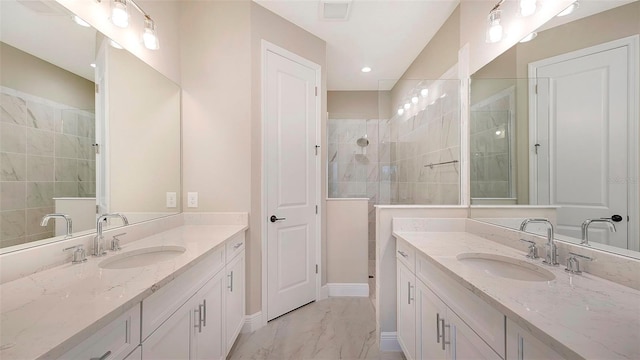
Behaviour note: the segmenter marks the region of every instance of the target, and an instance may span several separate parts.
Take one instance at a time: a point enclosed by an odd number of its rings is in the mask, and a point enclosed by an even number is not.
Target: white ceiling
[[[327,45],[327,62],[328,90],[389,90],[395,81],[385,81],[386,88],[379,88],[379,80],[398,80],[458,5],[459,0],[353,0],[348,21],[326,21],[320,19],[320,0],[252,0],[257,3],[326,41]],[[363,73],[359,70],[366,65],[372,68],[371,73]]]

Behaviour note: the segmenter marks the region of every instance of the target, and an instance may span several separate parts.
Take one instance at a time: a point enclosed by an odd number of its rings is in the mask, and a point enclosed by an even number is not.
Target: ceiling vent
[[[350,12],[352,1],[350,0],[320,0],[320,16],[321,20],[330,21],[344,21],[348,20]]]

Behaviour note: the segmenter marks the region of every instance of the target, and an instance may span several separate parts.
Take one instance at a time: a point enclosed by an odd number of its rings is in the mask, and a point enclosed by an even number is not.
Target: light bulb
[[[151,50],[155,50],[159,49],[159,40],[158,40],[155,28],[155,23],[150,17],[146,16],[144,23],[143,42],[146,48]]]
[[[128,27],[129,19],[129,15],[127,9],[126,0],[114,0],[112,7],[111,20],[113,24],[119,27],[124,28]]]
[[[489,14],[488,21],[488,28],[486,36],[486,42],[490,43],[494,43],[502,40],[503,34],[503,29],[500,23],[501,17],[501,10],[494,10]]]
[[[417,95],[415,95],[411,98],[411,102],[414,104],[417,104],[419,101],[419,99]]]
[[[535,13],[536,9],[536,0],[520,0],[519,3],[519,11],[521,16],[526,17],[531,15]]]
[[[579,6],[579,5],[578,1],[575,1],[575,2],[558,14],[557,17],[567,16],[568,15],[574,12]]]
[[[429,92],[427,88],[425,88],[420,91],[420,95],[423,97],[427,97]]]
[[[403,107],[399,107],[397,111],[397,114],[401,116],[402,114],[403,116],[404,111]]]
[[[404,109],[406,110],[410,109],[411,105],[408,101],[407,103],[404,104]]]
[[[73,18],[74,22],[79,25],[85,27],[90,27],[90,24],[86,22],[76,15],[74,15]]]

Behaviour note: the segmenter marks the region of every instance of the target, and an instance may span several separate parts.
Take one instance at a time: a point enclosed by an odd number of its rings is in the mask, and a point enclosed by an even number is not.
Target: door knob
[[[279,218],[274,215],[273,214],[270,218],[270,221],[273,223],[278,222],[276,221],[286,220],[286,218]]]

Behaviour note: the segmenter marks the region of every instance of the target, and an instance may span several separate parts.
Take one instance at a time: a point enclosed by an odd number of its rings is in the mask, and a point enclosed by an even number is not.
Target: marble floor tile
[[[369,359],[404,360],[402,353],[380,353],[376,335],[375,314],[373,304],[369,298],[331,298],[312,303],[272,321],[261,329],[249,334],[241,334],[226,360],[252,359],[259,360],[291,360],[314,359],[330,360],[339,359]]]

